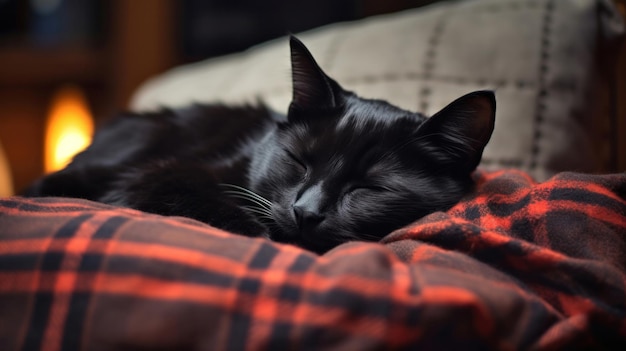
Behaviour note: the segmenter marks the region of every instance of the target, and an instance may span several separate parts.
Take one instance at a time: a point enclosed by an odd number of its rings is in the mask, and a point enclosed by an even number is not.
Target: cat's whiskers
[[[260,218],[263,218],[271,220],[273,220],[273,218],[271,215],[271,213],[269,213],[263,210],[253,206],[242,206],[241,208],[247,211],[252,212],[258,214],[259,219]]]
[[[272,202],[258,194],[246,188],[237,185],[222,183],[220,186],[232,189],[230,190],[224,190],[223,193],[231,197],[247,201],[251,204],[246,206],[241,206],[241,208],[255,215],[259,220],[263,219],[272,222],[274,221],[272,210]]]
[[[249,201],[259,206],[259,208],[270,211],[269,210],[272,208],[263,202],[244,193],[239,192],[235,191],[224,191],[223,193],[231,197]]]
[[[237,185],[225,183],[221,183],[220,186],[227,187],[229,187],[236,190],[225,191],[225,193],[239,194],[243,196],[248,196],[257,200],[265,205],[269,208],[273,205],[272,202],[266,199],[260,195],[244,187],[239,186]]]
[[[267,217],[272,218],[272,214],[271,209],[261,206],[251,200],[247,198],[235,195],[231,195],[234,197],[246,200],[248,200],[252,201],[252,205],[241,206],[241,208],[248,210],[253,211],[259,214],[261,214]]]

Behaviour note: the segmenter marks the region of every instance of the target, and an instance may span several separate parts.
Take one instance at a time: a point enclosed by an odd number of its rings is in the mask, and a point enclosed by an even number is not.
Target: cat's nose
[[[321,207],[323,199],[323,192],[321,184],[315,184],[302,192],[292,206],[294,217],[299,229],[302,231],[312,230],[324,220],[324,216]]]
[[[315,211],[311,211],[304,206],[294,205],[293,210],[297,225],[302,230],[312,229],[316,227],[320,223],[324,220],[324,215],[319,213]]]

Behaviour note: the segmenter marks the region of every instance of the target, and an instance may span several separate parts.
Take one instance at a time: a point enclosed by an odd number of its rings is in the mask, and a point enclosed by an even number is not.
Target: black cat
[[[477,91],[461,97],[430,118],[395,107],[384,101],[361,98],[343,89],[322,71],[304,45],[293,36],[290,41],[292,66],[293,98],[287,116],[279,114],[264,107],[232,107],[220,105],[198,105],[155,113],[127,113],[96,132],[92,144],[64,169],[39,180],[24,194],[28,196],[62,196],[83,198],[160,214],[190,217],[230,231],[251,236],[267,236],[272,240],[294,244],[321,254],[343,242],[357,240],[376,241],[392,231],[435,211],[448,209],[472,189],[471,173],[475,170],[494,127],[495,101],[493,92]]]

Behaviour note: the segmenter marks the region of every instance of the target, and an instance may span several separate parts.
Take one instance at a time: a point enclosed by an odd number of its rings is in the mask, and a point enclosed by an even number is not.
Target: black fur
[[[390,232],[435,211],[446,210],[461,199],[473,186],[471,176],[492,133],[495,115],[495,100],[492,92],[478,91],[461,97],[430,118],[395,107],[384,101],[365,99],[343,89],[322,71],[304,45],[292,36],[291,43],[293,99],[286,117],[262,107],[230,107],[219,105],[196,105],[182,109],[140,114],[125,114],[97,132],[91,146],[79,155],[63,170],[40,179],[24,194],[30,196],[66,196],[84,198],[160,214],[190,217],[230,231],[252,236],[267,236],[273,240],[295,244],[315,252],[322,253],[343,242],[355,240],[377,241]]]

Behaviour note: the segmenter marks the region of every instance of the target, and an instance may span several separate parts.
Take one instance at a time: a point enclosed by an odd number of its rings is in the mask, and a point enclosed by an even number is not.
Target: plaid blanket
[[[626,334],[626,174],[606,175],[561,174],[540,185],[521,172],[504,171],[493,173],[477,173],[478,191],[445,213],[435,213],[390,234],[380,243],[347,243],[320,257],[292,246],[230,234],[188,219],[153,215],[76,199],[11,197],[0,200],[0,350],[274,350],[297,349],[323,350],[464,349],[535,350],[574,349],[625,349]]]

